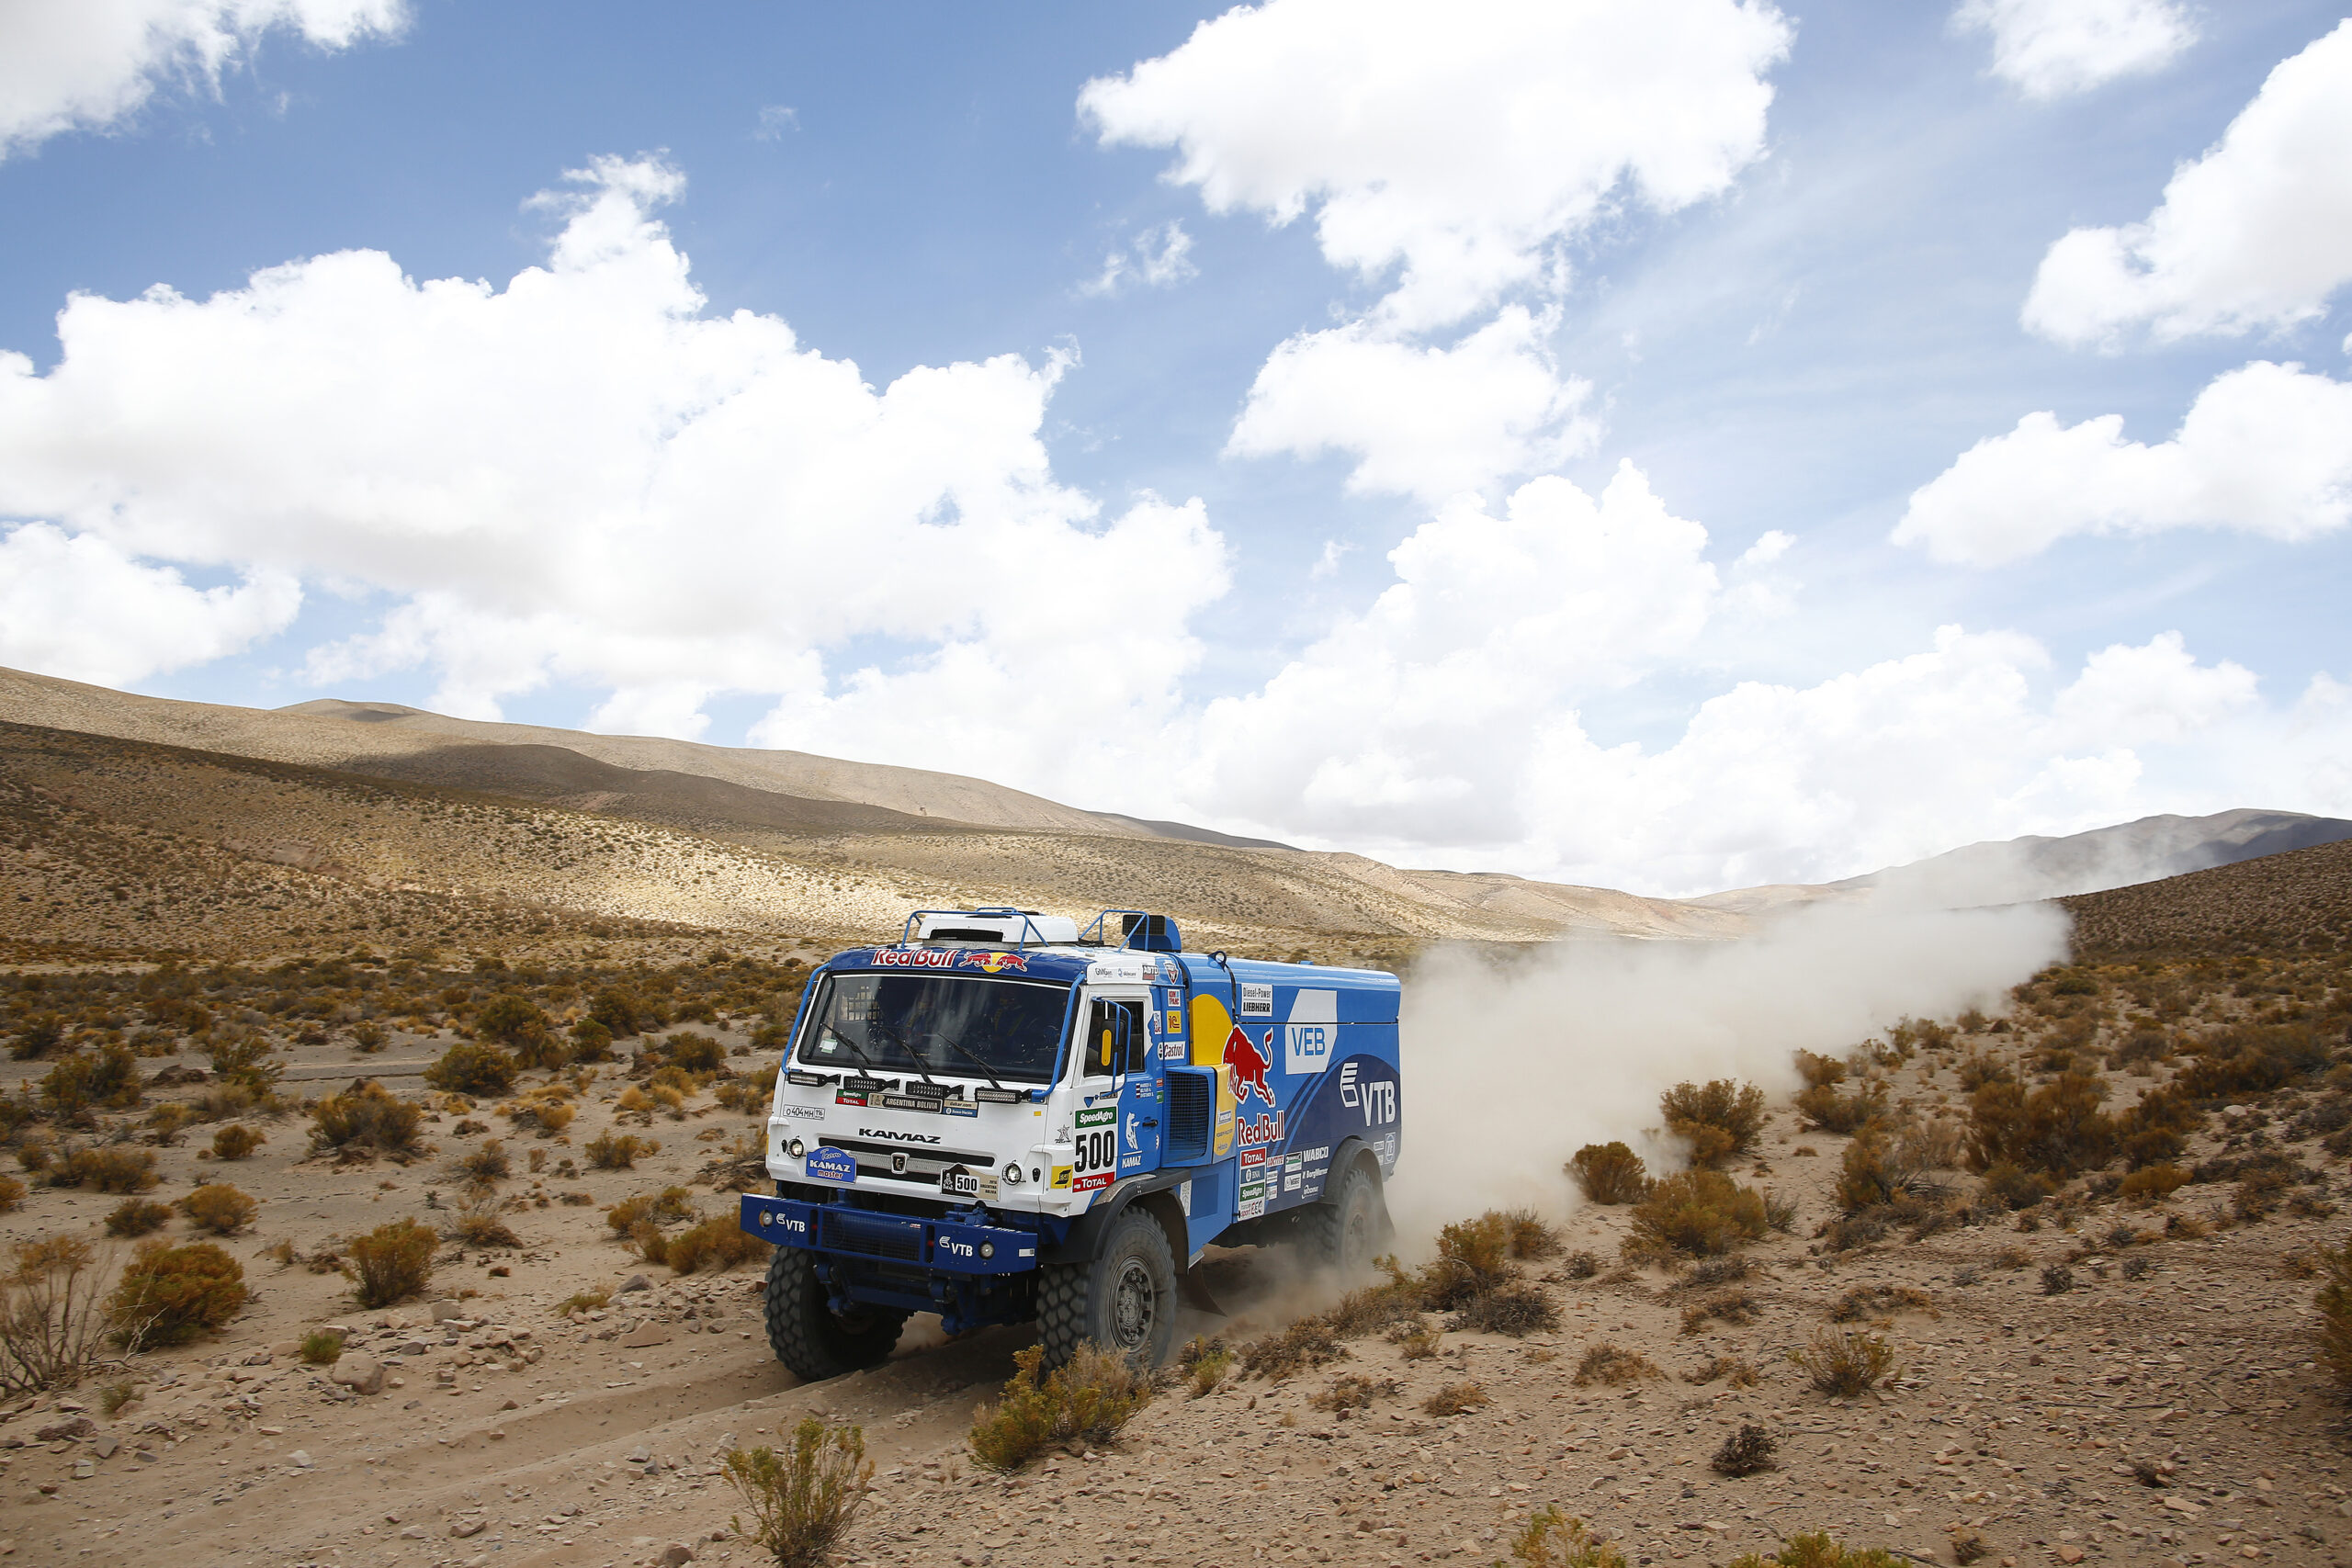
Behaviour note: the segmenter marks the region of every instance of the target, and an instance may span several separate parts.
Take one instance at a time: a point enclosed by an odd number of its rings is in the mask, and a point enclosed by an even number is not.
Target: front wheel
[[[1301,1251],[1311,1267],[1336,1269],[1346,1277],[1368,1271],[1390,1231],[1389,1222],[1377,1179],[1362,1160],[1351,1163],[1323,1200],[1300,1211]]]
[[[775,1248],[766,1280],[763,1312],[768,1337],[776,1359],[805,1382],[818,1382],[880,1364],[895,1346],[908,1314],[895,1309],[861,1305],[844,1315],[831,1307],[827,1287],[816,1275],[814,1256],[803,1249],[781,1245]]]
[[[1102,1252],[1090,1263],[1048,1266],[1041,1271],[1038,1324],[1046,1367],[1063,1366],[1088,1340],[1146,1369],[1164,1364],[1172,1351],[1177,1304],[1175,1266],[1165,1231],[1146,1213],[1131,1209],[1114,1223]]]

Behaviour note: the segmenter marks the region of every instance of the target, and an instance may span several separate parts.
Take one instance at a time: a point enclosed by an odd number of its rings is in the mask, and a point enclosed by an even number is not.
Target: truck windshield
[[[969,1079],[992,1075],[1002,1080],[1042,1085],[1055,1077],[1069,995],[1068,987],[1037,982],[940,976],[838,974],[825,976],[801,1040],[797,1059],[804,1066],[859,1072],[925,1073]]]

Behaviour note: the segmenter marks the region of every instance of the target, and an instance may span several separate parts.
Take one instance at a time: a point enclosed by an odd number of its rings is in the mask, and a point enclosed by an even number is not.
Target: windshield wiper
[[[958,1041],[941,1034],[936,1036],[955,1051],[978,1066],[989,1081],[991,1088],[1004,1092],[1004,1087],[984,1058],[968,1049]]]
[[[880,1071],[854,1043],[838,1031],[831,1031],[832,1038],[851,1053],[868,1075],[871,1080],[878,1084],[885,1081]]]
[[[932,1078],[923,1066],[922,1056],[897,1030],[876,1019],[868,1021],[868,1029],[885,1032],[914,1066],[914,1069],[927,1086],[938,1091],[943,1098],[946,1097],[947,1089]]]

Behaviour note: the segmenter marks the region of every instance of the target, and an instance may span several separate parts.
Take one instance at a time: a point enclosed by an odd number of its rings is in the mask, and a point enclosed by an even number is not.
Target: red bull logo
[[[962,955],[959,966],[978,969],[992,975],[1003,972],[1026,973],[1026,955],[1006,952],[987,952],[983,953],[967,953]]]
[[[1270,1111],[1276,1107],[1275,1095],[1268,1080],[1269,1060],[1238,1024],[1230,1031],[1224,1047],[1223,1065],[1233,1071],[1237,1104],[1245,1104],[1253,1092]],[[1268,1031],[1268,1050],[1272,1045],[1273,1031]]]

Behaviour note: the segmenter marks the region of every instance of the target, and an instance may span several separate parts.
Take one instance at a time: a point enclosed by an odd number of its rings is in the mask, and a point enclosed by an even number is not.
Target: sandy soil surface
[[[681,1276],[639,1262],[602,1221],[605,1205],[694,1179],[707,1213],[729,1207],[724,1149],[754,1122],[695,1098],[684,1116],[626,1125],[662,1144],[633,1171],[579,1170],[579,1147],[615,1120],[609,1069],[562,1138],[505,1137],[517,1174],[502,1185],[519,1247],[445,1249],[428,1296],[383,1313],[356,1311],[344,1279],[272,1258],[279,1241],[304,1257],[393,1217],[447,1220],[450,1160],[502,1131],[492,1104],[435,1112],[433,1157],[404,1167],[309,1155],[300,1115],[257,1122],[270,1142],[235,1164],[199,1159],[207,1128],[159,1150],[166,1200],[201,1179],[228,1179],[262,1201],[258,1224],[230,1242],[258,1295],[223,1337],[132,1360],[137,1397],[108,1416],[97,1384],[12,1406],[0,1425],[0,1540],[28,1562],[463,1565],[650,1564],[675,1546],[707,1562],[757,1561],[726,1529],[738,1502],[715,1466],[729,1445],[774,1441],[805,1414],[863,1427],[881,1474],[847,1559],[918,1565],[1495,1562],[1532,1508],[1552,1502],[1595,1521],[1637,1562],[1727,1559],[1815,1528],[1950,1563],[1953,1529],[1980,1531],[1992,1564],[2351,1561],[2341,1413],[2311,1361],[2311,1281],[2294,1270],[2341,1223],[2316,1215],[2232,1224],[2222,1187],[2188,1185],[2162,1205],[2086,1204],[2029,1233],[2000,1222],[1829,1254],[1817,1240],[1844,1144],[1777,1111],[1748,1179],[1798,1202],[1797,1224],[1751,1249],[1752,1279],[1701,1290],[1675,1272],[1612,1269],[1625,1210],[1558,1205],[1566,1247],[1598,1255],[1602,1271],[1579,1280],[1565,1258],[1535,1265],[1563,1326],[1522,1340],[1453,1332],[1424,1360],[1376,1337],[1281,1382],[1235,1377],[1204,1399],[1165,1391],[1107,1453],[1059,1458],[1014,1478],[976,1472],[963,1443],[973,1408],[1007,1377],[1025,1333],[994,1329],[946,1345],[919,1318],[887,1368],[822,1385],[797,1386],[763,1344],[754,1270]],[[1897,1350],[1898,1381],[1853,1403],[1816,1394],[1788,1359],[1851,1291],[1879,1285],[1924,1292],[1862,1314]],[[1212,1284],[1230,1316],[1193,1315],[1184,1329],[1245,1342],[1337,1292],[1291,1281],[1281,1253],[1218,1254]],[[290,1082],[368,1072],[411,1094],[426,1052],[404,1037],[373,1059],[322,1046],[295,1052]],[[36,1188],[7,1235],[88,1235],[117,1198]],[[293,1353],[303,1334],[330,1325],[349,1331],[344,1371],[381,1363],[380,1390],[356,1393]],[[1707,1468],[1723,1438],[1752,1421],[1779,1439],[1777,1468],[1736,1481]],[[1584,1353],[1604,1343],[1645,1356],[1662,1374],[1612,1388],[1576,1382]],[[1365,1411],[1336,1417],[1313,1403],[1342,1373],[1396,1381]],[[1951,1092],[1926,1057],[1887,1076],[1889,1093],[1926,1107]],[[1685,1325],[1688,1309],[1736,1289],[1750,1295],[1754,1322]],[[1440,1386],[1473,1381],[1491,1403],[1443,1419],[1420,1407]],[[1689,1381],[1719,1357],[1750,1363],[1756,1384]],[[2216,1124],[2190,1157],[2247,1136],[2244,1120]],[[2344,1165],[2305,1144],[2291,1152],[2322,1164],[2340,1190]],[[605,1308],[560,1311],[575,1292],[610,1292]],[[2072,1289],[2044,1293],[2049,1264],[2071,1269]]]

